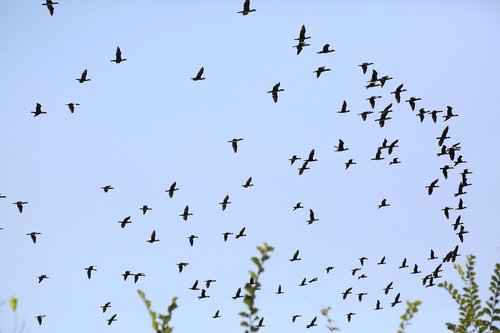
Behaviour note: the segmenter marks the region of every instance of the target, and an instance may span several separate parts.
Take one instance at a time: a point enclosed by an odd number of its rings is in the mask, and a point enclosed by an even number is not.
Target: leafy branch
[[[409,301],[406,301],[407,307],[406,311],[405,312],[400,318],[401,318],[401,322],[398,329],[397,333],[406,333],[406,330],[407,326],[411,325],[411,321],[414,316],[418,311],[418,307],[423,303],[419,300],[417,300],[413,302]]]
[[[167,314],[163,314],[155,312],[151,308],[151,301],[147,299],[145,293],[141,290],[137,290],[140,297],[143,301],[151,317],[152,321],[152,326],[156,333],[170,333],[173,331],[173,327],[169,326],[170,321],[172,318],[172,313],[177,307],[177,297],[173,297],[171,303],[167,309]]]
[[[329,311],[331,310],[331,306],[329,306],[322,309],[321,310],[321,314],[325,317],[327,321],[327,325],[326,326],[330,332],[340,331],[340,329],[334,325],[334,321],[329,315]]]

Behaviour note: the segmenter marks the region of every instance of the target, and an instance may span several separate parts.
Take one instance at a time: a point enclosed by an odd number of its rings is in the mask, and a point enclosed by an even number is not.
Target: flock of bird
[[[437,173],[442,174],[431,181],[428,185],[422,184],[422,188],[430,196],[439,188],[439,184],[449,180],[449,172],[466,163],[462,155],[457,154],[461,150],[460,143],[446,144],[450,138],[448,125],[436,139],[438,149],[436,155],[443,160],[443,165]],[[401,270],[408,269],[411,275],[422,274],[422,286],[427,287],[435,286],[435,280],[441,278],[442,265],[449,262],[454,262],[459,255],[459,245],[456,245],[440,259],[431,249],[427,260],[438,261],[434,269],[426,273],[421,272],[417,263],[409,264],[404,257],[397,268]],[[369,92],[376,89],[376,93],[366,95],[371,110],[358,113],[362,121],[367,121],[372,113],[376,112],[377,100],[381,98],[386,83],[394,78],[387,75],[381,76],[373,68],[371,74],[366,82],[365,89]],[[389,167],[403,163],[394,154],[399,146],[399,140],[384,140],[377,148],[371,160],[375,163],[388,159]],[[467,208],[462,198],[467,192],[463,191],[470,185],[468,177],[472,172],[465,168],[460,171],[460,178],[455,195],[457,206],[447,206],[442,209],[446,221],[451,218],[450,211],[454,210],[458,212]],[[394,102],[383,107],[374,121],[382,128],[392,119],[393,103],[400,104],[404,93],[408,91],[400,84],[392,91],[388,91],[389,95],[394,95]],[[423,107],[418,109],[416,116],[421,123],[429,116],[434,124],[440,124],[438,114],[443,113],[441,118],[443,123],[457,116],[450,105],[446,110],[427,110]],[[389,294],[395,287],[391,280],[386,286],[381,286],[373,310],[380,311],[386,306],[394,307],[401,302],[401,292],[396,292],[392,300],[384,304],[382,297]],[[318,161],[315,154],[315,149],[311,149],[306,159],[293,154],[289,159],[291,167],[302,160],[302,164],[298,169],[299,176],[312,169],[312,165]],[[201,287],[198,279],[187,289],[199,292],[197,298],[201,300],[209,298],[209,287],[217,280],[208,278]],[[298,56],[310,45],[307,41],[311,38],[303,25],[300,30],[295,47]],[[461,219],[461,215],[457,214],[451,227],[460,242],[464,242],[464,236],[468,233]],[[347,286],[338,298],[344,300],[355,295],[360,303],[369,292],[365,290],[356,290],[351,286]],[[351,269],[351,275],[358,280],[367,278],[364,268],[369,258],[363,256],[359,258],[359,265]],[[246,236],[246,226],[237,232],[224,231],[220,240],[226,242],[231,235],[236,239]],[[146,273],[127,270],[122,275],[124,281],[131,277],[136,284],[141,277],[145,277]],[[273,102],[278,103],[278,94],[285,91],[279,81],[267,93],[271,94]],[[343,139],[339,139],[338,144],[334,146],[334,153],[348,154],[349,146]],[[421,101],[420,97],[412,96],[404,100],[409,106],[409,112],[414,112]],[[297,286],[302,287],[318,281],[318,277],[310,278],[304,277],[301,281],[297,281]],[[170,199],[180,189],[175,181],[165,191]],[[245,16],[257,10],[251,8],[250,1],[246,0],[240,13]],[[110,61],[119,64],[128,59],[122,57],[121,49],[117,46],[114,59]],[[244,138],[234,138],[228,141],[234,153],[238,153],[238,145]],[[91,82],[86,68],[76,80],[81,84]],[[186,222],[193,213],[188,204],[179,215]],[[230,196],[226,195],[218,204],[224,212],[231,203]],[[34,245],[43,234],[37,230],[27,233]],[[319,221],[313,209],[309,209],[309,217],[305,222],[310,225]],[[84,267],[87,278],[94,279],[93,272],[97,272],[96,265]],[[330,44],[326,44],[316,53],[321,55],[335,52]],[[373,64],[369,61],[359,65],[362,75],[366,75]],[[47,114],[38,102],[32,112],[35,117]],[[320,66],[313,72],[319,80],[323,73],[331,70],[325,66]],[[133,222],[130,215],[117,222],[122,229]],[[54,15],[54,5],[59,3],[48,0],[43,4],[49,11],[50,15]],[[349,114],[348,103],[344,100],[337,113],[342,115]],[[21,214],[28,202],[20,200],[13,203]],[[196,81],[205,80],[203,66],[191,80]],[[288,260],[292,263],[302,260],[298,248]],[[346,172],[358,163],[350,156],[345,163]],[[152,244],[160,241],[154,229],[146,242]],[[386,209],[391,206],[387,198],[382,198],[377,207]],[[243,290],[240,286],[231,298],[239,299],[244,297]],[[119,318],[116,312],[105,320],[109,326]],[[194,247],[198,235],[192,234],[187,237],[190,246]],[[308,329],[317,325],[317,316],[315,316],[304,326]],[[241,185],[245,190],[253,186],[251,176]],[[146,204],[139,208],[143,216],[153,209]],[[180,274],[190,263],[180,261],[177,265]],[[115,188],[111,185],[101,186],[102,191],[109,194]],[[79,104],[74,102],[66,103],[72,114]],[[352,311],[345,314],[348,322],[352,321],[357,312]],[[49,274],[42,274],[37,277],[38,284],[49,278]],[[385,255],[376,262],[377,266],[388,264]],[[105,314],[111,306],[111,302],[107,302],[100,307]],[[41,326],[46,314],[35,315],[37,321]],[[298,201],[291,209],[297,211],[305,207]],[[284,289],[280,283],[274,293],[280,295],[284,293]],[[302,315],[292,314],[291,321],[295,324]],[[323,268],[327,274],[333,273],[334,265]],[[257,327],[264,327],[264,317],[260,317]],[[220,318],[222,313],[218,309],[211,318]],[[257,283],[250,278],[249,284]],[[0,199],[5,199],[6,195],[0,195]]]

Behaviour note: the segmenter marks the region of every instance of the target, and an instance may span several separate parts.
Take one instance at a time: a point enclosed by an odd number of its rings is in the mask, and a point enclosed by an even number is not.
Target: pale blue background
[[[0,12],[0,171],[0,192],[8,197],[0,201],[0,300],[17,295],[19,325],[26,320],[26,332],[129,332],[150,330],[150,319],[135,290],[143,288],[157,310],[164,311],[172,296],[179,296],[179,307],[174,314],[175,332],[242,332],[237,314],[245,307],[230,297],[247,281],[255,246],[266,240],[277,249],[266,266],[257,303],[269,332],[301,332],[316,314],[322,327],[321,307],[332,305],[331,314],[343,332],[395,332],[405,305],[389,308],[396,291],[405,299],[424,301],[410,332],[438,332],[457,317],[456,306],[441,288],[422,288],[419,275],[396,269],[404,256],[427,273],[436,266],[426,260],[431,248],[441,257],[459,242],[450,226],[458,212],[446,222],[440,209],[446,205],[457,207],[458,198],[453,198],[462,168],[450,171],[449,181],[443,181],[439,168],[450,160],[434,156],[439,150],[436,139],[446,124],[433,124],[428,117],[422,125],[406,103],[395,105],[385,128],[379,128],[373,115],[364,123],[357,114],[370,108],[365,98],[378,93],[377,111],[395,100],[389,92],[402,82],[408,90],[401,98],[422,97],[417,106],[428,110],[452,107],[459,116],[447,122],[450,127],[448,145],[460,141],[466,166],[473,171],[464,201],[469,208],[460,214],[469,232],[459,252],[477,254],[478,281],[485,298],[491,270],[499,258],[498,189],[498,103],[500,4],[496,1],[251,1],[257,11],[245,17],[235,13],[242,9],[242,1],[62,1],[56,6],[53,18],[39,1],[1,1]],[[394,77],[384,88],[363,89],[371,71],[364,77],[358,64],[370,60],[380,74]],[[404,163],[388,167],[389,160],[370,161],[384,138],[400,140],[394,155]],[[293,153],[305,158],[313,147],[319,160],[300,177],[287,160]],[[207,292],[210,299],[199,301],[189,288],[195,280],[218,279]],[[306,24],[310,45],[298,57],[292,47],[302,24]],[[364,270],[369,279],[359,281],[349,275],[359,256],[370,257]],[[6,306],[0,312],[0,330],[11,332],[14,318]],[[223,243],[221,232],[238,232],[245,225],[248,237]],[[340,293],[352,286],[354,292],[369,292],[361,304],[353,295],[343,302]],[[147,274],[135,285],[120,276],[126,269]],[[267,92],[279,80],[285,90],[275,105]],[[423,187],[439,176],[439,187],[430,198]],[[118,45],[127,61],[118,65],[110,62]],[[49,114],[34,118],[30,113],[38,101]],[[194,214],[186,223],[178,216],[187,203]],[[350,151],[335,154],[333,147],[341,137]],[[164,191],[175,180],[180,189],[171,200]],[[228,139],[242,137],[237,155],[232,152]],[[86,67],[91,81],[81,85],[75,80]],[[30,202],[21,215],[12,203],[19,199]],[[320,220],[311,226],[305,225],[310,207]],[[205,81],[190,81],[201,66],[205,66]],[[323,65],[333,69],[317,79],[312,71]],[[130,214],[134,223],[121,230],[117,222]],[[303,277],[320,279],[305,288],[296,287]],[[232,203],[224,213],[218,204],[228,193]],[[154,228],[161,242],[150,245],[145,242]],[[393,280],[395,290],[385,297],[380,289]],[[25,234],[32,231],[42,232],[35,246]],[[456,281],[456,273],[447,265],[443,274],[446,279]],[[316,55],[325,43],[330,43],[335,53]],[[336,114],[345,98],[352,113]],[[292,264],[288,260],[298,248],[303,261]],[[83,267],[98,265],[89,282]],[[147,202],[154,209],[143,216],[138,208]],[[112,308],[104,315],[98,306],[112,300]],[[255,186],[246,190],[240,186],[252,175]],[[191,264],[179,275],[176,264],[184,260]],[[392,207],[378,210],[376,205],[385,197]],[[99,187],[112,183],[116,190],[104,194]],[[358,163],[345,172],[344,163],[351,157]],[[63,104],[80,102],[74,115]],[[389,263],[383,268],[374,264],[385,254]],[[190,249],[187,238],[191,233],[200,236]],[[117,312],[118,321],[108,327],[105,320]],[[291,207],[300,200],[306,208],[292,213]],[[36,276],[46,273],[51,278],[38,285]],[[33,316],[47,314],[40,328]],[[351,311],[358,313],[348,325],[345,314]],[[290,322],[292,314],[304,315],[295,325]],[[285,295],[274,295],[278,284],[282,284]],[[385,310],[372,311],[378,298]],[[335,265],[334,271],[326,276],[324,266]],[[210,318],[220,308],[222,319]]]

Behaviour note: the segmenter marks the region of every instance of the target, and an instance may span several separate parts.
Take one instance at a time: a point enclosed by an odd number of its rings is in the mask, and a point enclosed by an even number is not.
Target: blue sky
[[[99,331],[150,330],[150,319],[135,290],[143,289],[157,310],[164,310],[174,295],[180,297],[173,321],[176,332],[238,330],[243,304],[230,298],[247,280],[255,247],[265,241],[277,248],[266,267],[257,301],[268,330],[298,332],[325,306],[332,306],[331,315],[344,332],[395,331],[405,305],[389,308],[396,291],[405,299],[424,301],[411,329],[422,332],[443,330],[444,322],[456,319],[457,310],[443,289],[421,287],[420,278],[397,268],[404,257],[427,273],[436,266],[426,260],[431,248],[441,257],[459,242],[450,225],[459,214],[453,210],[448,222],[440,210],[447,205],[456,207],[458,199],[453,197],[460,179],[461,165],[444,181],[439,169],[450,159],[434,155],[439,151],[436,138],[449,124],[449,145],[459,141],[467,168],[473,171],[461,214],[468,232],[459,252],[477,254],[478,279],[484,294],[492,270],[499,257],[498,224],[495,219],[499,185],[496,116],[500,51],[498,43],[500,5],[493,1],[406,1],[359,1],[349,4],[331,1],[251,1],[257,11],[241,17],[242,1],[143,2],[90,0],[83,2],[60,2],[53,17],[37,2],[4,2],[0,14],[0,73],[1,193],[8,197],[0,200],[0,241],[0,300],[15,294],[19,299],[18,321],[26,321],[27,332]],[[428,117],[422,124],[404,100],[412,96],[420,97],[416,108],[445,110],[448,104],[460,116],[434,125]],[[376,112],[393,102],[392,118],[380,129],[373,114],[364,123],[357,114],[370,109],[366,98],[378,94]],[[397,166],[371,159],[384,138],[400,141],[393,155],[403,162]],[[394,77],[382,88],[364,89],[371,70],[364,76],[357,64],[372,61],[379,74]],[[305,159],[313,147],[318,160],[301,177],[287,159],[295,154]],[[187,290],[195,280],[211,279],[218,280],[207,292],[209,300],[197,300],[198,292]],[[293,46],[303,23],[311,44],[297,56]],[[363,271],[369,278],[359,281],[349,275],[362,255],[369,258]],[[349,287],[368,294],[361,304],[353,297],[343,302],[340,293]],[[14,317],[5,308],[0,311],[0,330],[10,331]],[[120,280],[125,269],[146,274],[137,284]],[[221,232],[237,232],[244,226],[248,236],[223,242]],[[267,92],[278,81],[284,90],[275,105]],[[403,82],[406,90],[399,105],[390,92]],[[120,64],[110,62],[118,45],[127,61]],[[428,197],[425,186],[438,177],[440,188]],[[164,191],[174,180],[180,189],[171,200]],[[206,80],[195,82],[189,79],[204,65]],[[179,216],[186,204],[194,214],[186,223]],[[318,282],[304,287],[297,286],[304,277],[318,277]],[[307,226],[308,209],[313,208],[319,221]],[[333,69],[317,79],[313,71],[323,65]],[[394,280],[394,295],[384,296],[381,289]],[[228,194],[232,202],[223,213],[218,203]],[[80,85],[76,80],[85,68],[91,81]],[[236,155],[227,141],[243,137]],[[445,280],[457,280],[450,264],[443,273]],[[12,203],[20,200],[29,201],[21,215]],[[35,246],[25,234],[34,231],[42,232]],[[89,282],[84,268],[96,264],[97,271]],[[330,43],[335,53],[317,55],[325,43]],[[130,214],[132,223],[122,230],[117,222]],[[246,190],[240,186],[252,175],[255,186]],[[48,315],[40,328],[33,317],[40,313]],[[333,152],[340,138],[350,150]],[[288,260],[298,248],[302,260],[292,264]],[[190,265],[179,275],[175,263],[186,261]],[[31,117],[37,102],[47,114]],[[110,312],[102,315],[99,306],[111,300]],[[336,114],[345,99],[351,113]],[[145,243],[155,229],[160,243]],[[292,213],[292,206],[300,200],[306,208]],[[358,163],[346,171],[344,163],[351,157]],[[376,209],[383,197],[392,205],[388,208]],[[80,104],[72,115],[65,104],[72,102]],[[139,209],[144,203],[154,209],[143,216]],[[384,254],[389,263],[383,268],[375,264]],[[193,233],[199,237],[191,249],[187,237]],[[105,320],[117,312],[117,321],[108,327]],[[110,184],[116,189],[105,194],[99,187]],[[358,313],[350,324],[344,315],[352,311]],[[47,274],[51,278],[38,284],[37,275]],[[301,320],[292,325],[291,315],[302,314]],[[328,276],[323,269],[331,264],[336,268]],[[372,311],[378,298],[384,310]],[[281,283],[285,295],[273,294]],[[222,319],[210,318],[220,308]]]

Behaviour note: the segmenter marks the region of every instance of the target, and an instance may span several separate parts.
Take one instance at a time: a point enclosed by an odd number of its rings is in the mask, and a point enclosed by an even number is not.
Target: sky
[[[500,138],[495,120],[498,106],[500,4],[495,1],[285,1],[251,1],[256,11],[242,17],[242,1],[116,1],[59,1],[52,17],[41,2],[2,1],[0,14],[0,92],[0,149],[1,153],[0,202],[0,302],[14,295],[20,300],[16,319],[6,305],[0,309],[0,331],[11,332],[25,324],[25,332],[148,331],[151,327],[150,318],[136,291],[144,290],[154,309],[163,313],[173,296],[179,297],[172,323],[176,332],[241,330],[239,312],[246,310],[242,302],[231,298],[248,280],[257,245],[267,242],[276,248],[266,265],[256,303],[265,321],[262,331],[301,332],[314,316],[319,316],[316,331],[327,331],[319,310],[326,306],[342,332],[395,331],[406,305],[389,306],[398,291],[403,301],[420,299],[423,303],[408,332],[443,332],[445,322],[457,320],[457,307],[442,288],[423,288],[421,278],[437,264],[427,260],[431,248],[441,258],[460,243],[460,265],[470,253],[477,255],[477,278],[483,298],[488,297],[487,284],[500,255],[496,206],[499,186],[497,143]],[[445,181],[439,168],[451,162],[447,156],[435,157],[440,149],[436,139],[449,126],[447,145],[459,142],[465,164],[457,166]],[[427,115],[422,124],[405,100],[412,96],[421,97],[416,109],[444,110],[450,105],[458,116],[435,125]],[[455,195],[463,168],[472,170],[463,200],[468,209],[451,212],[447,221],[440,208],[459,204]],[[381,161],[371,161],[385,137],[390,142],[398,139],[398,149]],[[294,154],[304,159],[313,148],[317,160],[299,177],[300,160],[291,167],[288,159]],[[209,299],[198,300],[199,291],[188,290],[195,280],[217,279],[207,291]],[[382,88],[364,88],[373,70],[393,78]],[[302,25],[306,25],[309,45],[298,56],[294,47]],[[468,232],[462,245],[451,226],[459,214]],[[391,102],[393,111],[383,129],[373,119]],[[362,256],[369,257],[361,271],[369,277],[360,280],[350,275]],[[366,97],[382,95],[365,123],[358,114],[371,109]],[[223,241],[222,232],[237,232],[245,226],[247,237]],[[146,273],[136,284],[120,276],[126,270]],[[361,303],[352,295],[343,301],[341,293],[351,286],[354,293],[368,292]],[[441,280],[458,281],[451,264],[445,264]],[[267,92],[279,81],[283,89],[276,104]],[[405,90],[399,105],[390,92],[403,82]],[[439,186],[430,197],[425,187],[437,178]],[[175,180],[179,189],[170,199],[165,191]],[[186,222],[179,216],[187,204],[193,214]],[[112,63],[118,45],[126,62]],[[81,84],[76,80],[86,68],[91,81]],[[313,72],[321,65],[332,69],[317,78]],[[393,280],[395,289],[386,297],[381,290]],[[88,280],[84,269],[91,264],[98,270]],[[205,81],[191,81],[203,65]],[[304,277],[319,280],[304,287],[297,286]],[[117,222],[130,215],[132,223],[122,229]],[[21,215],[12,202],[28,201]],[[335,53],[316,54],[328,42]],[[308,226],[309,209],[313,209],[318,221]],[[334,152],[340,138],[350,150]],[[32,117],[37,102],[47,114]],[[242,138],[235,154],[228,140]],[[227,194],[231,202],[224,212],[219,204]],[[364,76],[358,64],[374,62]],[[337,114],[345,99],[351,112]],[[112,306],[104,315],[99,307],[110,300]],[[246,189],[241,186],[252,175],[254,187]],[[146,243],[154,229],[160,242]],[[36,244],[25,234],[40,231]],[[116,312],[118,320],[108,327],[106,320]],[[179,262],[190,263],[181,274],[176,267]],[[139,208],[146,204],[153,209],[143,216]],[[345,162],[352,157],[357,164],[345,170]],[[422,274],[409,274],[414,264],[418,264]],[[198,236],[192,248],[187,239],[191,233]],[[45,313],[43,325],[39,326],[34,317]],[[79,103],[73,115],[65,104]],[[397,269],[405,257],[411,268]],[[388,165],[391,157],[398,157],[402,164]],[[300,249],[300,262],[288,261]],[[43,274],[51,277],[39,284],[36,276]],[[100,187],[111,184],[114,189],[105,194]],[[357,313],[349,324],[345,318],[348,312]],[[373,311],[377,298],[385,309]],[[290,320],[293,314],[303,315],[294,325]],[[391,206],[376,208],[384,198]],[[386,255],[386,266],[375,264]],[[285,294],[274,294],[280,283]],[[210,318],[220,308],[221,319]],[[305,209],[291,210],[300,201]],[[327,275],[325,269],[328,265],[336,267]]]

